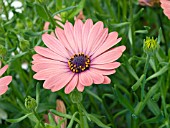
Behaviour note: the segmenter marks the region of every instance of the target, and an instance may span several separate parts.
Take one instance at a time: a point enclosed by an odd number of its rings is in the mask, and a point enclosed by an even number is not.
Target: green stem
[[[33,108],[33,113],[36,117],[42,126],[44,128],[45,128],[45,126],[43,122],[41,120],[39,116]]]
[[[86,128],[84,126],[84,122],[83,115],[80,104],[78,103],[77,102],[77,107],[79,112],[80,118],[80,127],[82,128]]]
[[[141,101],[143,101],[145,94],[144,87],[145,89],[146,80],[146,76],[149,64],[150,57],[151,56],[147,54],[146,63],[145,62],[144,73],[144,77],[143,82],[141,88]]]
[[[4,9],[5,15],[7,19],[8,20],[9,20],[8,15],[8,13],[6,9],[6,5],[5,7],[3,0],[2,3],[2,5]]]

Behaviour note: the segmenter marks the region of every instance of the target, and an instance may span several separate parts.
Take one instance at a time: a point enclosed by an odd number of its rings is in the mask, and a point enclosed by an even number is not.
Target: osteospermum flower
[[[160,0],[162,9],[163,9],[164,14],[168,17],[169,21],[170,19],[170,0]]]
[[[0,81],[0,95],[4,94],[8,89],[8,86],[9,84],[12,80],[12,76],[9,76],[1,77],[7,69],[8,67],[8,65],[5,65],[4,67],[0,69],[0,78],[1,76]],[[0,62],[0,68],[1,66],[1,60]]]
[[[55,31],[57,38],[48,34],[43,34],[42,39],[45,44],[47,48],[36,46],[34,50],[38,53],[33,56],[33,64],[32,68],[36,73],[33,77],[38,80],[45,80],[43,86],[45,89],[49,89],[53,92],[57,91],[65,87],[65,93],[69,93],[76,88],[81,92],[83,91],[85,86],[89,86],[93,84],[109,84],[111,81],[107,75],[113,74],[116,72],[115,69],[120,66],[120,62],[114,62],[121,56],[125,49],[125,46],[121,46],[113,48],[110,48],[115,45],[122,40],[118,36],[118,32],[112,32],[108,34],[108,28],[104,28],[103,23],[100,21],[93,25],[92,19],[88,19],[84,24],[81,20],[76,20],[74,26],[70,22],[66,22],[64,26],[64,30],[57,27]]]

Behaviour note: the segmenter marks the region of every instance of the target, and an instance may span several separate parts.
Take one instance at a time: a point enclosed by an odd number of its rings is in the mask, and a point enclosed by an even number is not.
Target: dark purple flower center
[[[75,73],[79,73],[84,71],[88,69],[89,69],[90,65],[90,60],[88,56],[83,54],[84,53],[79,53],[81,54],[76,54],[72,57],[71,58],[68,62],[69,67],[71,71]]]

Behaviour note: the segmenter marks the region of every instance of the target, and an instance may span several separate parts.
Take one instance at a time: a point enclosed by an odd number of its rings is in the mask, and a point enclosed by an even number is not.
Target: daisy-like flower
[[[12,76],[7,76],[0,78],[0,95],[4,94],[8,89],[8,86],[12,80]],[[0,69],[0,76],[2,76],[7,69],[8,67],[8,65],[5,65],[4,67]],[[0,68],[1,66],[1,60],[0,62]]]
[[[169,21],[170,19],[170,0],[160,0],[162,9],[163,9],[164,14],[168,17]]]
[[[43,34],[42,39],[45,44],[47,48],[36,46],[34,50],[38,53],[33,56],[33,65],[32,67],[33,71],[37,72],[33,77],[38,80],[45,80],[43,86],[45,89],[49,89],[53,92],[57,91],[65,87],[65,93],[68,94],[76,88],[81,92],[83,91],[85,86],[89,86],[93,84],[109,84],[111,81],[107,75],[113,74],[117,71],[114,70],[120,66],[120,62],[115,62],[122,54],[126,48],[125,46],[121,46],[113,48],[112,47],[122,40],[118,36],[118,32],[112,32],[108,34],[108,28],[104,28],[103,23],[100,21],[93,25],[93,20],[89,19],[84,23],[80,20],[76,20],[74,26],[70,22],[66,22],[64,26],[64,30],[57,27],[55,31],[57,38],[48,34]]]

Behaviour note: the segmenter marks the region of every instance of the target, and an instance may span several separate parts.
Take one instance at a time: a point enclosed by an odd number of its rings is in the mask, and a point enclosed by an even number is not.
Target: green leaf
[[[149,99],[147,103],[148,107],[152,113],[156,116],[161,114],[161,112],[157,104],[150,99],[150,101]]]
[[[51,126],[56,126],[56,124],[54,120],[53,115],[50,113],[48,113],[48,118]]]
[[[51,112],[56,115],[62,117],[69,119],[72,119],[72,115],[62,113],[57,111],[53,109],[50,109],[50,113]],[[76,118],[73,119],[80,124],[80,121]]]
[[[102,103],[102,99],[97,95],[91,91],[90,90],[86,90],[87,93],[95,98]]]
[[[154,117],[153,117],[149,119],[145,120],[139,124],[139,126],[143,124],[155,123],[153,124],[157,123],[156,124],[163,121],[164,117],[165,116],[159,115]]]
[[[71,6],[66,8],[65,8],[54,13],[53,16],[54,16],[60,13],[73,9],[77,7],[78,6]]]
[[[131,88],[133,91],[136,91],[139,87],[140,86],[143,79],[145,75],[143,74],[139,79]]]
[[[70,19],[74,17],[76,15],[82,10],[83,10],[84,5],[86,0],[81,0],[76,9],[69,15],[68,19]]]
[[[130,24],[130,22],[125,22],[121,23],[111,25],[115,28],[118,28],[123,27]]]
[[[162,31],[161,26],[159,30],[158,40],[158,44],[160,44],[162,37]]]
[[[13,123],[17,123],[23,120],[32,114],[33,113],[29,113],[17,119],[6,119],[7,122]]]
[[[110,127],[104,124],[97,118],[91,114],[89,114],[89,116],[91,120],[92,121],[98,125],[99,126],[103,128],[110,128]]]
[[[118,89],[113,89],[114,93],[121,104],[126,108],[133,113],[134,111],[133,107],[131,106],[130,101],[121,94]]]
[[[43,6],[39,5],[40,4],[35,4],[37,14],[43,19],[46,21],[50,21],[49,20],[48,16]]]
[[[146,30],[136,30],[135,33],[136,35],[136,33],[143,34],[147,34],[149,32]]]
[[[68,124],[67,128],[72,128],[75,118],[75,117],[78,113],[79,112],[75,112],[72,117],[69,124]]]
[[[162,68],[157,72],[152,75],[145,80],[148,81],[159,76],[160,76],[166,72],[169,68],[169,64],[167,65]]]

